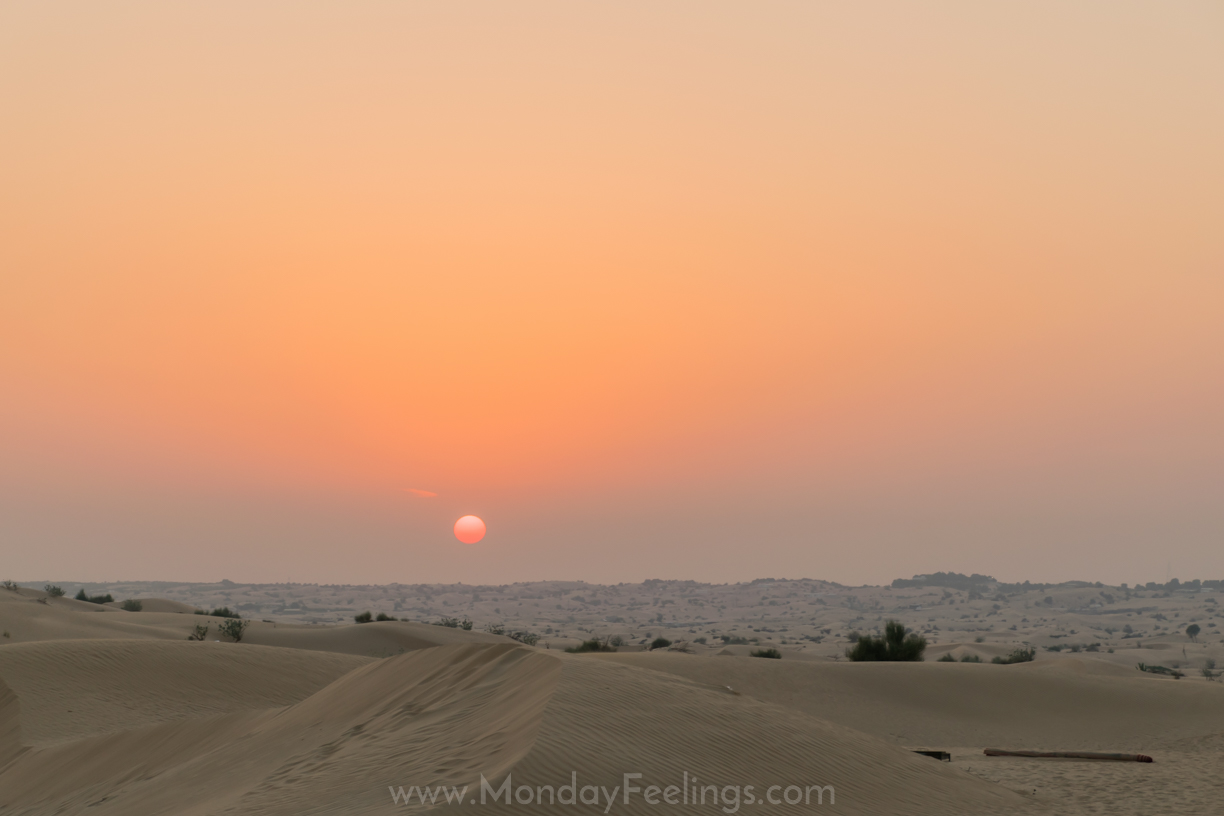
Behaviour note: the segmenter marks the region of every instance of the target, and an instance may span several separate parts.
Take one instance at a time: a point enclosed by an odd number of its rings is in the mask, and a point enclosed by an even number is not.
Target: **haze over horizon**
[[[717,582],[806,577],[856,585],[939,571],[989,574],[1001,580],[1131,582],[1224,578],[1224,27],[1224,8],[1215,3],[829,6],[711,2],[510,5],[455,2],[171,6],[18,1],[0,13],[0,348],[0,531],[7,579],[490,584],[567,578],[605,584],[659,577]],[[456,542],[451,525],[465,513],[485,520],[489,534],[477,545]]]

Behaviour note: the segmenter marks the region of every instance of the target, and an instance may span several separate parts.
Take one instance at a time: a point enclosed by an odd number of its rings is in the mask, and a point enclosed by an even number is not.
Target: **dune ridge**
[[[281,707],[211,713],[206,705],[184,711],[184,719],[29,748],[0,777],[0,803],[10,812],[165,813],[380,813],[391,809],[389,786],[477,785],[481,775],[498,784],[506,773],[532,784],[566,784],[572,770],[587,784],[618,787],[623,773],[639,772],[668,785],[686,772],[727,785],[831,785],[840,792],[839,813],[880,813],[906,799],[908,814],[940,813],[959,803],[980,813],[1013,812],[1026,803],[1014,793],[919,757],[877,739],[767,703],[706,689],[681,678],[508,644],[442,645],[358,666],[295,703]],[[140,651],[169,660],[208,644],[110,643],[100,646]],[[617,809],[643,813],[651,807],[636,798]],[[15,675],[39,662],[25,653],[22,664],[5,669]],[[93,701],[95,709],[122,705],[114,695]],[[487,804],[495,812],[522,808],[517,804]],[[263,659],[270,650],[250,649]]]
[[[429,649],[361,666],[294,705],[191,718],[28,749],[0,773],[0,804],[10,813],[74,812],[85,807],[95,814],[381,812],[390,801],[386,786],[409,767],[440,781],[466,781],[475,763],[495,773],[525,751],[540,707],[548,697],[556,659],[514,646],[477,644]]]

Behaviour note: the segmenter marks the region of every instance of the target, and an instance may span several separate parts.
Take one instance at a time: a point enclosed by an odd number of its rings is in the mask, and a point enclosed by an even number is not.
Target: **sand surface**
[[[1132,671],[1096,658],[1078,658],[1004,666],[985,664],[901,663],[892,664],[830,663],[727,657],[706,660],[673,653],[657,653],[592,655],[591,659],[676,674],[713,687],[723,687],[871,734],[909,748],[951,751],[955,766],[1033,797],[1062,813],[1156,813],[1209,812],[1224,793],[1218,769],[1224,758],[1224,686],[1174,681]],[[1154,764],[990,758],[981,753],[988,747],[1046,751],[1065,750],[1145,753],[1157,758]]]
[[[1031,663],[1005,666],[961,663],[855,664],[795,648],[776,661],[745,656],[750,646],[572,655],[482,632],[407,622],[315,626],[255,620],[240,644],[215,635],[220,620],[154,602],[138,613],[21,590],[0,593],[0,624],[9,635],[0,645],[0,814],[375,814],[459,807],[475,812],[605,812],[606,796],[633,772],[638,786],[738,786],[742,803],[734,810],[876,814],[1210,813],[1224,795],[1218,773],[1224,754],[1224,683],[1156,678],[1100,654],[1053,655]],[[508,773],[520,797],[577,782],[604,790],[598,805],[478,804],[482,773],[497,788]],[[1153,764],[986,758],[983,747],[1142,752],[1157,758]],[[418,785],[469,786],[464,803],[395,804],[391,791]],[[729,803],[648,804],[638,791],[626,805],[620,792],[608,812],[727,812]],[[759,798],[772,785],[815,789],[823,804],[746,804],[748,784]],[[942,643],[959,653],[1006,651],[1006,643]],[[949,750],[955,761],[944,763],[912,753],[915,748]],[[198,624],[210,626],[205,642],[185,639]]]

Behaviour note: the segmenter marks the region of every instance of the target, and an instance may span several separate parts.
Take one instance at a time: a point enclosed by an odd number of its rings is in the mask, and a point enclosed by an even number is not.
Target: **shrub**
[[[373,616],[370,610],[356,615],[354,617],[355,622],[359,624],[367,623],[372,621]]]
[[[593,639],[582,642],[579,646],[569,648],[564,651],[571,653],[606,652],[615,652],[617,649],[609,645],[607,641],[601,641],[597,639]]]
[[[194,641],[204,641],[208,633],[209,625],[207,624],[198,625],[194,626],[192,634],[188,635],[187,639]]]
[[[448,628],[458,628],[460,623],[459,619],[451,617],[443,617],[435,624]]]
[[[1191,623],[1186,629],[1185,633],[1190,640],[1195,641],[1201,630],[1200,625]]]
[[[750,642],[745,638],[741,636],[721,635],[720,638],[723,641],[724,645],[746,645]]]
[[[609,640],[609,644],[614,647],[619,647],[625,645],[624,638],[620,635],[613,635]]]
[[[16,583],[10,580],[4,580],[3,583],[3,588],[10,591],[17,591],[18,587]]]
[[[703,645],[706,645],[708,639],[704,636],[699,636],[701,637],[694,638],[692,642]]]
[[[782,655],[776,648],[768,648],[751,651],[750,656],[752,657],[776,659],[781,659]]]
[[[395,621],[398,619],[385,613],[380,612],[375,619],[376,620],[381,622],[386,621]]]
[[[662,637],[657,637],[649,644],[649,650],[653,650],[668,647],[672,645],[672,641]]]
[[[61,587],[49,583],[44,586],[44,591],[51,597],[62,597],[66,594]]]
[[[967,654],[962,656],[960,660],[961,663],[981,663],[982,661],[980,656],[975,654]]]
[[[1214,671],[1217,662],[1212,658],[1208,658],[1204,660],[1204,665],[1201,671],[1204,678],[1209,681],[1213,681],[1218,677],[1220,673]]]
[[[249,622],[238,618],[228,618],[218,626],[221,634],[230,638],[236,643],[241,641]]]
[[[992,663],[999,664],[1011,664],[1027,662],[1031,662],[1035,659],[1036,649],[1031,647],[1029,648],[1018,648],[1006,657],[997,657],[993,658]]]
[[[927,642],[924,637],[914,634],[906,634],[904,625],[897,621],[891,620],[886,623],[884,637],[860,636],[854,646],[846,650],[846,656],[852,661],[922,661]]]
[[[509,634],[508,636],[512,639],[530,646],[534,646],[539,641],[539,635],[526,631],[517,631]]]
[[[138,612],[142,611],[143,605],[140,600],[132,599],[128,599],[123,602],[122,607],[123,610],[131,612]]]
[[[205,613],[211,616],[216,617],[240,619],[241,615],[235,611],[230,610],[227,605],[226,607],[215,608],[209,613]]]
[[[985,637],[981,635],[980,635],[976,637],[975,638],[975,643],[982,643],[985,641]]]
[[[949,653],[945,653],[935,662],[949,662],[953,663],[957,662],[955,658]]]
[[[468,631],[472,630],[473,626],[473,622],[469,619],[465,617],[461,623],[459,628],[463,630]]]
[[[103,604],[113,602],[113,598],[110,594],[94,596],[89,596],[82,587],[73,599],[98,604]]]
[[[500,624],[490,624],[485,627],[485,631],[490,634],[497,635],[504,635],[506,631],[504,625]]]

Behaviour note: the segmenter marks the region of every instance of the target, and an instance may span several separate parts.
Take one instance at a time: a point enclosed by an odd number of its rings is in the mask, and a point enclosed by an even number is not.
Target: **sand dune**
[[[112,604],[101,605],[64,598],[49,598],[41,591],[25,589],[16,592],[0,592],[0,607],[7,644],[56,640],[103,639],[145,640],[185,640],[197,625],[208,625],[207,641],[225,640],[218,627],[226,619],[203,615],[151,611],[127,612]],[[376,657],[387,657],[430,646],[463,642],[508,643],[505,637],[413,622],[377,622],[332,626],[277,623],[251,620],[242,642],[250,644],[344,653]],[[187,606],[149,598],[146,608],[164,605]]]
[[[401,812],[389,790],[424,785],[469,786],[468,798],[478,798],[481,774],[497,786],[508,773],[516,787],[580,785],[614,790],[628,773],[642,773],[636,785],[738,786],[743,810],[750,784],[758,797],[771,785],[832,789],[835,805],[776,804],[753,809],[861,814],[977,814],[1161,812],[1161,803],[1206,813],[1215,794],[1210,770],[1224,747],[1224,685],[1159,679],[1097,659],[1075,657],[1009,666],[958,663],[870,664],[805,660],[791,652],[781,660],[664,652],[573,655],[522,646],[499,636],[435,626],[395,622],[327,627],[253,622],[243,643],[185,640],[192,626],[221,622],[202,615],[129,611],[24,593],[0,593],[0,615],[10,636],[0,648],[0,812],[28,814],[371,814]],[[1157,756],[1152,766],[987,759],[982,747],[1133,751]],[[490,802],[479,808],[440,801],[427,806],[522,812],[539,806]],[[658,813],[640,791],[614,810]],[[944,764],[911,752],[917,747],[950,749],[956,761]],[[687,812],[725,812],[709,803],[667,806]],[[606,791],[598,804],[576,809],[604,813]]]
[[[134,814],[238,812],[245,813],[373,813],[391,810],[387,786],[413,774],[430,783],[466,782],[473,772],[500,773],[527,750],[556,675],[557,659],[521,647],[483,644],[429,649],[360,667],[295,705],[187,719],[27,750],[0,775],[0,803],[9,813],[74,812]]]
[[[706,784],[754,786],[759,794],[772,785],[833,785],[837,795],[835,812],[873,814],[1026,813],[1031,802],[1005,788],[984,783],[952,767],[924,758],[874,737],[796,711],[712,685],[640,670],[635,666],[587,657],[564,659],[560,684],[545,712],[535,747],[514,770],[515,781],[558,783],[559,770],[576,769],[580,778],[610,788],[620,784],[623,772],[643,772],[642,784],[679,784],[685,772]],[[770,805],[770,809],[810,812],[813,808]],[[714,660],[679,656],[703,664]],[[648,806],[640,806],[635,812],[655,812]]]
[[[21,728],[19,703],[17,695],[0,679],[0,769],[4,768],[23,751],[24,741]]]
[[[392,810],[388,785],[471,784],[483,774],[499,783],[508,771],[517,785],[566,785],[573,770],[584,783],[614,788],[628,771],[645,773],[644,782],[678,783],[685,772],[721,785],[834,785],[841,813],[883,813],[907,800],[906,813],[945,813],[957,806],[979,812],[1013,812],[1027,803],[1016,794],[873,738],[787,709],[647,671],[509,645],[474,644],[431,648],[362,665],[297,703],[286,707],[208,714],[208,706],[184,706],[182,720],[30,748],[0,775],[0,802],[10,812],[167,813],[378,813]],[[117,694],[82,701],[94,723],[110,719],[104,710],[124,706]],[[194,644],[138,644],[172,662]],[[635,813],[651,809],[643,801],[632,801],[625,809]],[[281,669],[268,669],[260,680],[268,684]],[[132,645],[113,642],[102,646],[117,650]],[[523,809],[502,804],[492,810]]]
[[[656,652],[591,656],[597,660],[670,672],[716,688],[729,686],[742,693],[905,744],[934,743],[951,745],[1002,744],[1040,750],[1061,746],[1076,750],[1105,750],[1094,746],[1123,744],[1141,752],[1153,739],[1199,734],[1213,722],[1224,724],[1224,689],[1211,684],[1175,682],[1085,658],[1014,665],[922,663],[821,663],[720,657],[712,659]]]
[[[18,644],[0,650],[0,680],[19,697],[21,730],[26,744],[40,746],[180,719],[287,705],[301,700],[372,659],[326,652],[279,649],[245,644],[103,640],[76,640]]]
[[[1036,801],[1055,802],[1060,813],[1140,813],[1163,812],[1172,804],[1206,813],[1221,794],[1217,770],[1224,743],[1224,684],[1178,681],[1144,674],[1095,658],[1072,658],[1013,665],[925,663],[859,664],[721,657],[711,659],[658,652],[641,654],[593,655],[591,659],[679,675],[712,688],[732,688],[743,694],[862,731],[909,748],[951,750],[959,767],[1018,791],[1036,792]],[[1128,751],[1156,756],[1155,765],[992,759],[981,756],[986,746],[1047,750]]]

